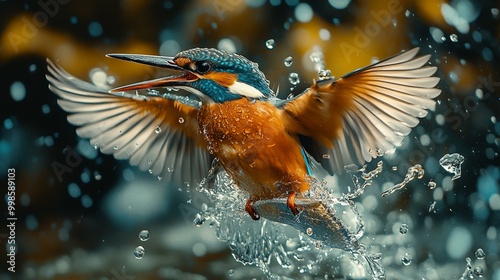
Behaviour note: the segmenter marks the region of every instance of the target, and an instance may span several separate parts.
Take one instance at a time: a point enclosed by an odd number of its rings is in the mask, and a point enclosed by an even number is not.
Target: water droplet
[[[142,230],[139,234],[139,239],[142,241],[146,241],[150,238],[150,234],[148,230]]]
[[[161,132],[162,130],[160,126],[157,126],[155,129],[155,133],[157,134]]]
[[[430,181],[429,180],[428,186],[431,190],[436,188],[437,184],[436,182]]]
[[[418,179],[422,179],[425,174],[425,170],[421,168],[420,167],[417,171],[417,177]]]
[[[301,254],[295,253],[293,253],[294,260],[295,259],[298,261],[303,261],[304,259],[304,258]]]
[[[193,221],[194,224],[199,227],[200,226],[205,222],[205,218],[203,217],[198,213],[195,216],[195,217]]]
[[[183,117],[179,117],[178,121],[181,125],[182,124],[186,121],[185,120]]]
[[[97,180],[98,181],[102,179],[102,177],[98,171],[94,171],[94,176],[95,180]]]
[[[153,172],[153,170],[152,169],[148,169],[148,171],[151,175]]]
[[[309,237],[310,236],[313,234],[313,229],[309,227],[309,228],[306,229],[306,233]]]
[[[328,154],[323,154],[323,156],[321,156],[325,159],[329,159],[332,157]]]
[[[402,223],[399,229],[399,232],[402,234],[406,234],[408,232],[408,228],[409,228],[407,224],[403,223],[403,225]]]
[[[433,211],[437,202],[438,201],[434,201],[429,207],[428,212],[429,212]]]
[[[393,170],[391,171],[397,171],[398,169],[398,167],[397,166],[393,166],[391,169]]]
[[[411,264],[412,260],[412,257],[407,253],[405,253],[401,259],[401,260],[403,264],[403,265],[407,266]]]
[[[208,209],[208,205],[206,203],[202,203],[201,208],[202,211],[207,211]]]
[[[228,276],[233,276],[234,274],[234,269],[229,269],[228,274]]]
[[[286,67],[290,67],[293,63],[293,58],[290,56],[289,55],[286,59],[285,57],[284,64]]]
[[[318,74],[319,80],[323,80],[327,79],[331,77],[331,70],[325,69],[327,70],[323,69],[320,69],[318,72]]]
[[[371,255],[373,256],[372,257],[374,261],[380,261],[382,258],[382,253],[375,253]]]
[[[289,74],[289,80],[292,85],[297,85],[300,81],[299,75],[297,73],[293,72]]]
[[[134,255],[136,259],[141,259],[143,258],[145,254],[145,250],[144,247],[140,246],[137,246],[134,251]]]
[[[475,276],[482,277],[484,273],[484,271],[482,267],[480,266],[477,267],[473,269],[475,270],[473,271]]]
[[[450,36],[450,40],[453,42],[458,42],[458,36],[455,34],[451,34]]]
[[[270,39],[266,41],[266,47],[269,49],[273,49],[275,44],[275,40],[274,39]]]
[[[113,146],[114,151],[115,150],[118,150],[118,146],[114,145],[116,146]]]
[[[420,179],[423,177],[425,172],[420,164],[417,164],[413,166],[409,167],[404,179],[403,182],[399,183],[395,185],[391,188],[383,192],[382,192],[381,196],[384,197],[393,193],[398,190],[402,189],[403,188],[411,181],[415,178],[415,174]]]
[[[461,165],[464,161],[464,157],[457,153],[453,153],[455,154],[447,154],[442,157],[439,161],[439,164],[447,171],[454,174],[455,175],[452,177],[452,181],[461,177]]]
[[[475,253],[476,258],[479,259],[483,259],[487,256],[486,255],[482,248],[478,248]]]

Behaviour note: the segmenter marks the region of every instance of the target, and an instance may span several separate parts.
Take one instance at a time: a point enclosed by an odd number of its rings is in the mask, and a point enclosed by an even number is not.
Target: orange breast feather
[[[293,190],[298,191],[305,191],[309,187],[306,168],[297,137],[287,133],[282,118],[282,112],[270,103],[263,101],[250,101],[245,98],[220,104],[209,104],[201,108],[199,115],[200,126],[208,144],[210,152],[219,158],[223,166],[236,182],[238,186],[249,193],[255,199],[278,197],[284,196]]]

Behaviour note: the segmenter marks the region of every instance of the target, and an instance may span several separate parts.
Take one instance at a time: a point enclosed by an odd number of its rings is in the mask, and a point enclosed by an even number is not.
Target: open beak
[[[143,89],[181,85],[181,84],[198,80],[198,76],[190,71],[177,65],[173,59],[173,57],[149,55],[129,54],[108,54],[107,57],[119,59],[159,67],[181,72],[181,75],[173,76],[169,76],[151,80],[140,82],[111,89],[109,92],[119,92]]]

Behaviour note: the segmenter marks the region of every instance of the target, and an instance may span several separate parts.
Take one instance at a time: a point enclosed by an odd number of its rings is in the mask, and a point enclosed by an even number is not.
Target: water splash
[[[454,154],[447,154],[442,157],[439,161],[439,164],[447,171],[454,174],[455,175],[452,177],[452,181],[461,177],[461,165],[464,161],[464,157],[461,155],[457,153],[452,153]]]
[[[346,197],[351,200],[358,197],[364,193],[365,188],[371,185],[374,178],[380,174],[383,170],[383,162],[379,161],[376,168],[370,171],[366,172],[366,164],[360,169],[358,170],[347,167],[345,169],[347,173],[351,176],[351,179],[354,185],[354,190],[349,192]]]
[[[467,257],[466,260],[466,266],[465,270],[460,278],[460,280],[472,279],[473,277],[472,262],[471,258]]]
[[[424,170],[420,164],[416,164],[416,165],[410,167],[403,181],[404,182],[399,183],[395,185],[391,188],[383,192],[382,192],[381,196],[384,197],[393,193],[398,190],[403,189],[406,185],[407,184],[415,178],[416,174],[419,180],[420,179],[424,176],[425,171]]]
[[[325,64],[323,52],[319,46],[314,46],[310,56],[310,58],[314,65],[315,70],[317,71],[324,70],[325,68]]]
[[[256,201],[254,205],[255,210],[264,217],[257,221],[251,220],[248,214],[243,211],[247,195],[238,189],[224,171],[216,174],[216,182],[213,188],[198,187],[200,193],[207,196],[210,203],[201,209],[194,221],[196,225],[208,224],[215,229],[217,237],[222,241],[227,243],[235,260],[246,265],[258,266],[268,279],[277,279],[277,275],[297,277],[305,273],[316,274],[320,272],[334,277],[354,272],[368,274],[374,279],[385,279],[385,272],[380,263],[381,255],[368,253],[363,243],[358,242],[364,233],[364,223],[362,215],[357,211],[355,203],[348,198],[357,195],[348,195],[334,196],[333,192],[318,182],[313,182],[311,189],[295,201],[301,213],[295,217],[286,206],[286,198]],[[351,259],[358,265],[350,266],[342,265],[347,251],[355,258]],[[267,212],[266,207],[275,210]]]
[[[472,262],[471,258],[467,257],[466,260],[466,266],[465,270],[459,280],[474,279],[475,277],[482,278],[484,274],[484,269],[480,266],[476,266],[474,269],[472,266]]]
[[[327,69],[326,68],[325,70],[326,66],[322,49],[318,46],[314,46],[312,51],[310,55],[310,58],[314,65],[314,68],[318,74],[319,81],[320,80],[329,79],[331,75],[331,71]]]

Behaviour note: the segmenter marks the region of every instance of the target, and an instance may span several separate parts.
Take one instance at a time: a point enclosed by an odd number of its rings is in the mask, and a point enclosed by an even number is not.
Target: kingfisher
[[[417,56],[419,51],[417,47],[350,73],[338,79],[328,78],[320,80],[298,95],[287,99],[278,98],[258,65],[241,55],[211,48],[196,48],[183,51],[172,57],[168,56],[133,54],[107,54],[108,57],[169,69],[176,74],[110,89],[102,88],[74,77],[58,65],[48,60],[48,78],[50,90],[57,95],[60,107],[69,113],[67,120],[77,127],[77,135],[88,140],[104,154],[112,154],[117,159],[124,160],[172,184],[194,184],[213,179],[214,168],[223,168],[239,188],[249,194],[244,208],[254,221],[260,217],[252,204],[257,201],[279,198],[286,200],[287,208],[296,216],[300,211],[295,202],[308,190],[320,174],[341,174],[346,166],[359,166],[394,150],[427,113],[435,107],[434,99],[442,92],[436,88],[439,78],[433,76],[437,67],[429,65],[430,55]]]

